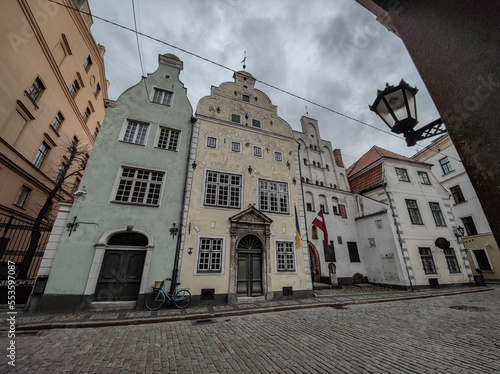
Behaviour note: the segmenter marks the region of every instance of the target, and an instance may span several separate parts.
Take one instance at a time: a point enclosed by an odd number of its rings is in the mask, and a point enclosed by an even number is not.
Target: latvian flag
[[[321,209],[320,211],[314,220],[312,224],[318,228],[323,231],[324,235],[324,239],[325,245],[329,245],[328,234],[325,221],[324,219],[323,212]]]

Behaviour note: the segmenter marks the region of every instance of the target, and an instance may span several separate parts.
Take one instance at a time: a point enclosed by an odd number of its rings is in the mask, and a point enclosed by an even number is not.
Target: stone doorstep
[[[237,303],[258,303],[265,302],[265,296],[260,296],[256,297],[237,297]]]
[[[98,311],[120,310],[129,309],[135,309],[137,302],[137,301],[103,301],[99,302],[92,302],[90,305],[91,310]]]

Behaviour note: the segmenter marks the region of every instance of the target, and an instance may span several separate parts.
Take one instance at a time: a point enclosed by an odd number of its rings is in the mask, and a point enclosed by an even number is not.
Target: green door
[[[241,296],[262,296],[262,274],[261,253],[238,253],[237,293]]]

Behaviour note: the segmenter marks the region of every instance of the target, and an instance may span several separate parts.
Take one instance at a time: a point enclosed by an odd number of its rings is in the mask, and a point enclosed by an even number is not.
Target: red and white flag
[[[324,235],[324,242],[327,244],[325,245],[329,245],[328,234],[325,221],[324,219],[323,212],[321,209],[320,211],[314,220],[312,224],[318,228],[323,231]]]

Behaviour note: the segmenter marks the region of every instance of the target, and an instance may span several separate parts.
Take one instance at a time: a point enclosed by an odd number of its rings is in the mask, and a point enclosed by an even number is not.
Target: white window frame
[[[440,204],[437,202],[428,202],[435,224],[438,227],[446,227],[446,221],[442,212]],[[434,207],[437,207],[437,209],[433,209],[433,206],[434,204]],[[442,225],[439,221],[442,220]]]
[[[207,135],[205,141],[205,147],[210,149],[214,149],[218,150],[218,146],[219,142],[217,137],[213,136]],[[215,145],[214,147],[210,146],[209,145],[209,139],[214,139],[215,141]]]
[[[149,99],[151,103],[153,103],[167,107],[172,107],[174,102],[175,92],[170,90],[154,86],[151,90]],[[170,95],[170,100],[166,102],[168,103],[163,103],[165,97],[165,93],[169,93]],[[160,100],[155,101],[156,93],[157,92],[161,92]]]
[[[460,264],[456,255],[454,248],[450,247],[449,248],[443,249],[443,254],[445,258],[447,264],[448,270],[451,275],[462,274],[461,267],[460,269]],[[452,271],[450,268],[450,263],[453,263],[451,262],[455,262],[456,266],[458,269],[458,271]],[[446,254],[446,251],[452,251],[452,254]]]
[[[163,170],[124,165],[123,164],[119,167],[109,202],[114,203],[132,205],[136,205],[154,207],[159,207],[161,206],[164,189],[167,176],[167,171]],[[163,174],[159,191],[158,200],[157,204],[147,203],[148,195],[151,184],[157,182],[149,178],[147,179],[143,179],[137,178],[137,171]],[[131,201],[133,196],[133,191],[139,181],[142,181],[147,184],[147,189],[142,201]],[[127,200],[116,200],[122,179],[124,180],[131,181],[130,190]],[[123,176],[124,169],[136,170],[134,177],[129,177]]]
[[[230,144],[230,152],[235,153],[243,154],[242,153],[242,144],[241,142],[231,141]],[[238,144],[239,148],[239,150],[237,151],[233,149],[233,145],[235,145]]]
[[[130,144],[132,144],[144,146],[147,144],[151,126],[151,123],[135,120],[130,118],[126,118],[122,127],[119,137],[119,141]],[[133,133],[131,141],[127,140],[125,140],[125,136],[127,135],[127,131],[129,124],[129,122],[134,123],[140,125],[144,125],[147,127],[146,132],[144,136],[144,141],[141,143],[136,143],[137,139],[137,136],[139,132],[137,126]]]
[[[420,226],[424,225],[424,223],[423,218],[418,205],[418,201],[414,199],[405,199],[405,201],[411,224]],[[414,202],[415,203],[415,207],[410,207],[409,204]],[[414,222],[413,218],[417,218],[421,221],[419,222]],[[412,215],[412,212],[416,213],[416,215]]]
[[[178,152],[181,140],[182,132],[181,130],[169,127],[159,125],[157,129],[154,143],[156,148],[175,152]],[[166,146],[164,147],[159,144],[161,135],[162,135],[162,131],[168,131],[168,135],[166,137]],[[175,146],[174,148],[170,148],[170,144],[172,140],[173,133],[176,133],[177,137]]]
[[[274,243],[275,249],[275,274],[297,274],[297,256],[295,244],[294,240],[287,240],[275,239]],[[278,247],[281,243],[285,244],[289,247],[291,247],[291,252],[280,252]],[[285,269],[280,269],[279,264],[280,254],[284,255],[285,263]],[[286,267],[287,261],[287,256],[291,256],[289,255],[291,254],[293,262],[293,269],[289,269],[287,265]]]
[[[62,125],[65,119],[63,115],[59,110],[58,112],[55,116],[51,124],[51,128],[56,132],[58,132]]]
[[[197,239],[195,265],[193,275],[208,276],[217,276],[224,275],[225,271],[225,264],[226,242],[226,237],[222,236],[212,235],[199,235]],[[218,240],[222,240],[221,248],[222,246],[221,255],[221,267],[220,271],[199,271],[200,257],[202,252],[200,247],[203,239]]]
[[[218,208],[223,209],[238,210],[242,210],[243,192],[244,191],[243,184],[243,174],[237,173],[229,173],[225,171],[213,170],[206,170],[204,177],[203,190],[202,202],[201,206],[203,207]],[[207,201],[207,189],[209,183],[215,185],[215,203],[213,204]],[[238,186],[240,188],[237,188],[239,192],[238,205],[231,205],[231,186],[235,188]],[[219,204],[220,195],[221,191],[221,186],[228,186],[227,193],[227,205],[223,205]],[[238,185],[232,185],[230,181],[231,176],[238,176],[240,179],[240,184]],[[220,183],[220,175],[229,175],[228,183]],[[213,173],[217,174],[217,181],[209,181],[209,173]]]
[[[39,169],[43,163],[45,159],[46,159],[51,148],[49,144],[44,140],[40,146],[34,159],[33,164],[35,167]]]
[[[241,124],[242,123],[241,120],[241,116],[240,114],[232,113],[230,115],[230,122],[235,123]],[[233,120],[233,116],[237,116],[239,117],[239,121],[237,122]]]
[[[262,178],[258,178],[257,182],[258,204],[259,210],[270,213],[290,215],[290,202],[291,200],[289,184],[286,182]],[[266,189],[265,190],[268,196],[267,208],[263,209],[262,195],[262,191],[261,182],[265,182],[271,184],[276,184],[276,190]],[[271,210],[271,203],[268,195],[272,192],[276,192],[276,198],[278,210]],[[281,211],[281,201],[280,203],[282,193],[286,195],[286,211]],[[280,191],[279,185],[286,186],[286,192]]]
[[[472,256],[474,263],[474,268],[476,269],[478,268],[484,272],[493,272],[494,270],[494,268],[490,258],[487,250],[485,249],[487,248],[474,248],[469,250],[473,251]],[[484,269],[480,269],[479,266],[476,256],[475,252],[477,251],[481,251],[482,249],[486,255],[486,257],[489,263],[490,267],[491,270]]]
[[[275,162],[279,162],[283,163],[283,153],[279,151],[274,151],[274,160]],[[279,157],[276,156],[279,155]]]
[[[262,129],[262,124],[260,120],[258,119],[252,119],[251,122],[251,127],[256,128]],[[258,122],[258,126],[254,125],[254,120],[257,124]]]
[[[252,156],[258,158],[263,158],[263,148],[259,146],[253,146],[252,149]],[[258,154],[260,151],[260,155]],[[258,150],[257,152],[255,151]]]

